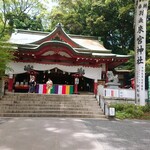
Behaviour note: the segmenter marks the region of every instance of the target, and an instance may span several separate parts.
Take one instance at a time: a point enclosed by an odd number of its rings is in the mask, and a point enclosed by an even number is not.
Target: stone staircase
[[[93,95],[55,95],[53,94],[49,95],[45,95],[33,93],[7,93],[0,101],[0,117],[65,117],[86,118],[106,118],[104,115],[97,102]]]

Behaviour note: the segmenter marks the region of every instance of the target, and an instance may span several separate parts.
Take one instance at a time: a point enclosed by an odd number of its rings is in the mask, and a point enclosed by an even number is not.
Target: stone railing
[[[110,108],[110,103],[106,101],[104,97],[100,95],[96,95],[98,96],[96,98],[99,104],[99,105],[101,108],[105,116],[106,115],[108,117],[114,117],[115,115],[115,109],[111,107]]]
[[[128,100],[126,99],[135,100],[135,89],[117,89],[103,88],[103,93],[101,94],[105,97],[110,98],[108,97],[113,98],[120,98],[124,99]],[[148,99],[148,93],[146,89],[145,94],[145,99]]]
[[[133,89],[122,89],[118,88],[118,89],[105,88],[101,85],[98,86],[97,97],[96,95],[97,101],[98,101],[101,108],[106,116],[114,116],[115,114],[115,109],[110,107],[110,103],[135,103],[135,90]],[[145,98],[147,101],[148,97],[148,93],[149,92],[145,91]]]

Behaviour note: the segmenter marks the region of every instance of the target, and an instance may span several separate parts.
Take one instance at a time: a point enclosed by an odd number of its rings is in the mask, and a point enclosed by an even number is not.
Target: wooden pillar
[[[9,74],[8,87],[8,91],[11,92],[13,91],[13,74]]]
[[[78,92],[78,85],[76,84],[74,84],[74,93],[77,94]]]

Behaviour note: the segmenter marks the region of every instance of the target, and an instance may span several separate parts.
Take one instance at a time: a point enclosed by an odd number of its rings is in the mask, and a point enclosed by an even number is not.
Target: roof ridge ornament
[[[15,36],[18,32],[18,29],[14,29]]]
[[[56,26],[56,28],[62,28],[63,27],[62,23],[58,23]]]

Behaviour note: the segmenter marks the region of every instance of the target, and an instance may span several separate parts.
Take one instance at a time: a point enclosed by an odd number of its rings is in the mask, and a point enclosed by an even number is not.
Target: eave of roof
[[[121,70],[115,69],[116,72],[121,73],[131,73],[133,71],[131,70]]]
[[[109,53],[111,54],[101,53],[92,53],[92,56],[101,57],[115,57],[116,55],[117,54],[113,54]]]
[[[78,51],[73,48],[68,44],[64,42],[56,41],[48,41],[50,42],[45,42],[41,44],[36,47],[30,47],[30,50],[37,51],[42,47],[50,44],[60,44],[64,45],[70,49],[71,50],[73,50],[71,51],[77,54],[91,55],[91,52],[82,52]],[[19,50],[24,50],[28,51],[29,49],[29,48],[25,46],[21,46],[21,49]]]
[[[130,55],[120,55],[109,53],[111,54],[101,53],[92,53],[93,56],[98,57],[113,57],[124,58],[128,58],[132,56]]]
[[[48,33],[39,32],[26,30],[16,29],[14,33],[13,32],[8,42],[14,44],[28,44],[33,42],[37,40],[43,39]]]
[[[93,49],[81,48],[73,48],[76,50],[82,52],[87,52],[100,53],[110,53],[112,51],[108,50],[97,50]]]

